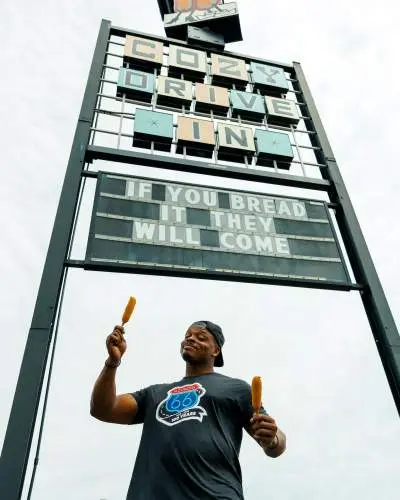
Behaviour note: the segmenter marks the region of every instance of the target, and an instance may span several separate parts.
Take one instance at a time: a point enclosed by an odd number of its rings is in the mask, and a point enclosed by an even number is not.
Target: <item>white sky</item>
[[[398,417],[359,296],[351,293],[87,272],[72,270],[68,279],[38,475],[33,500],[119,500],[125,497],[136,454],[141,428],[109,426],[93,420],[88,413],[91,387],[106,358],[104,340],[110,329],[117,323],[129,294],[139,299],[134,319],[127,329],[129,348],[118,375],[118,390],[125,393],[153,383],[178,380],[185,370],[177,349],[184,330],[191,321],[204,317],[222,324],[227,338],[223,373],[250,381],[254,374],[262,375],[265,382],[264,403],[288,436],[288,452],[278,460],[267,459],[246,435],[241,454],[246,500],[300,500],[397,499],[400,486],[400,433]],[[163,36],[163,29],[156,1],[139,2],[92,0],[71,0],[67,2],[14,0],[0,5],[0,37],[2,53],[0,145],[2,172],[0,187],[2,243],[0,247],[1,285],[2,361],[0,365],[0,441],[4,435],[81,101],[101,18],[110,19],[115,25]],[[364,2],[298,0],[292,4],[239,0],[244,41],[227,49],[277,61],[301,61],[315,98],[397,323],[400,303],[398,259],[398,221],[400,177],[398,170],[397,122],[400,93],[398,82],[399,8],[396,1]],[[166,173],[165,177],[190,181],[194,178]],[[132,174],[154,175],[146,169],[132,169]],[[87,218],[91,208],[89,201],[83,208]],[[258,186],[247,183],[244,187],[257,190]],[[232,188],[244,185],[232,182]]]

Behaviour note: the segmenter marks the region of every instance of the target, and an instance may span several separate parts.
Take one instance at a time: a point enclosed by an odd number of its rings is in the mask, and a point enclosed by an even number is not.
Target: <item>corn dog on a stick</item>
[[[122,317],[122,326],[124,326],[130,319],[136,304],[136,300],[135,298],[131,296],[126,307]]]
[[[252,381],[252,406],[256,414],[258,415],[261,408],[262,390],[262,381],[261,377],[257,376],[255,376]]]

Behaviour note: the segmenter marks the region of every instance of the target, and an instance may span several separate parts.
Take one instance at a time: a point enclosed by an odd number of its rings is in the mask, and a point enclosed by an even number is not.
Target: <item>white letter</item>
[[[176,212],[175,213],[176,222],[183,222],[183,214],[185,213],[185,209],[184,207],[172,206],[171,209]]]
[[[169,208],[168,205],[163,205],[159,206],[161,207],[160,213],[160,217],[162,221],[167,221],[169,220],[168,209]]]
[[[214,219],[213,224],[214,226],[219,228],[223,226],[222,219],[222,217],[226,214],[223,212],[211,211],[211,217],[215,218]]]
[[[194,238],[194,232],[199,232],[199,230],[194,228],[188,227],[186,229],[186,235],[187,243],[189,244],[196,245],[200,246],[200,240]]]
[[[278,215],[285,215],[290,216],[293,214],[291,214],[289,206],[287,202],[283,200],[277,202],[278,204]]]
[[[266,218],[259,216],[258,215],[258,219],[261,223],[265,232],[268,233],[273,232],[273,218]]]
[[[295,216],[298,217],[306,217],[307,215],[305,207],[303,203],[297,202],[293,202],[293,211]]]
[[[143,182],[139,183],[139,199],[146,199],[146,193],[151,194],[152,190],[152,188],[151,184],[147,183],[141,183]]]
[[[271,237],[265,237],[263,238],[257,235],[255,237],[255,243],[257,252],[275,253],[274,252],[274,250]]]
[[[166,229],[165,225],[159,225],[159,229],[158,238],[160,242],[164,242],[166,239]]]
[[[171,226],[170,229],[170,239],[171,243],[177,243],[182,244],[183,242],[184,241],[178,238],[177,237],[176,232],[177,228],[175,226]]]
[[[228,237],[233,239],[234,237],[235,236],[231,233],[222,233],[221,236],[221,244],[228,249],[234,249],[235,247],[235,245],[234,244],[230,244],[227,240]]]
[[[134,226],[136,234],[136,239],[143,239],[152,240],[154,237],[155,228],[155,224],[153,223],[149,223],[145,222],[135,221]]]
[[[214,191],[205,191],[203,192],[203,196],[204,204],[207,206],[212,207],[212,206],[216,207],[217,205],[217,193]]]
[[[263,199],[263,204],[265,213],[270,214],[275,214],[275,205],[274,200],[270,199]]]
[[[233,194],[231,194],[231,205],[232,209],[241,210],[243,210],[245,207],[243,199],[243,197],[239,195]]]
[[[241,225],[240,214],[235,214],[229,213],[227,214],[228,220],[228,225],[229,229],[235,229],[241,230]]]
[[[171,201],[176,202],[178,202],[178,197],[183,188],[179,187],[176,187],[169,185],[167,185],[167,188],[171,197]]]
[[[256,218],[255,216],[245,215],[244,218],[245,229],[248,231],[255,231],[257,230],[256,225]]]
[[[251,249],[252,245],[252,242],[251,237],[245,234],[239,234],[236,239],[237,244],[242,250],[247,251]]]
[[[290,252],[288,242],[286,238],[279,237],[275,238],[277,253],[281,253],[283,254],[290,255]]]
[[[193,189],[190,189],[185,192],[185,197],[187,202],[191,204],[199,204],[200,202],[201,197],[199,192]]]
[[[261,210],[259,206],[260,205],[260,201],[255,197],[248,196],[250,197],[247,198],[248,202],[248,210],[251,211],[261,212]]]
[[[134,198],[135,196],[135,181],[127,181],[126,186],[126,195],[127,197]]]

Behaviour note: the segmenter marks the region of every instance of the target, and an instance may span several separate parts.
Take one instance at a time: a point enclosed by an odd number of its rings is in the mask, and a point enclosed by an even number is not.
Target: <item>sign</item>
[[[237,88],[244,90],[249,82],[249,78],[245,60],[215,54],[211,54],[211,67],[212,83],[215,85],[219,85],[225,87],[232,88],[233,84]]]
[[[184,12],[198,10],[207,10],[218,5],[220,5],[224,2],[221,0],[174,0],[174,12]]]
[[[137,68],[142,69],[152,68],[160,70],[163,62],[163,43],[136,36],[127,36],[126,39],[124,51],[124,62],[133,64]]]
[[[201,27],[206,26],[212,31],[216,31],[224,36],[226,42],[242,41],[242,37],[239,18],[239,14],[236,2],[231,2],[223,4],[221,0],[174,0],[174,13],[168,13],[164,15],[164,25],[167,36],[180,39],[185,39],[187,34],[187,26],[192,25]]]
[[[182,76],[191,80],[192,81],[196,81],[203,82],[207,71],[207,52],[196,50],[186,47],[182,47],[173,45],[169,45],[169,76],[181,78]]]
[[[186,154],[193,156],[212,157],[213,151],[217,152],[218,160],[242,163],[251,163],[254,156],[256,165],[269,167],[273,166],[275,160],[277,168],[288,170],[294,157],[294,151],[288,134],[264,129],[254,129],[237,123],[216,121],[178,115],[176,137],[177,145],[176,154],[185,154],[183,146],[187,146]],[[133,146],[148,149],[152,148],[168,152],[171,151],[174,138],[174,117],[172,113],[147,110],[138,108],[135,112]]]
[[[219,273],[222,279],[227,276],[253,276],[256,282],[259,278],[285,278],[299,282],[309,280],[345,286],[349,280],[326,204],[320,201],[271,196],[262,194],[119,175],[100,173],[98,181],[86,257],[87,264],[111,264],[133,270],[151,266],[155,270],[184,270],[190,274],[198,271]]]
[[[228,55],[211,53],[186,45],[168,44],[167,40],[161,42],[134,35],[126,38],[124,61],[117,83],[117,96],[129,99],[137,103],[152,107],[151,113],[157,113],[159,108],[167,108],[172,113],[176,110],[183,114],[176,117],[169,117],[169,122],[173,119],[173,134],[163,127],[153,134],[154,127],[134,126],[133,146],[211,158],[215,150],[217,160],[248,164],[254,161],[255,165],[289,170],[294,157],[294,152],[289,135],[268,129],[272,126],[289,129],[298,125],[300,116],[297,103],[285,97],[290,87],[282,68]],[[189,12],[193,5],[201,6],[204,11],[206,2],[186,2],[177,3],[177,12]],[[192,117],[181,120],[181,116],[194,113],[208,114],[211,120],[207,122]],[[246,126],[246,122],[251,125],[265,128],[256,130]],[[176,144],[176,151],[171,149]],[[223,119],[230,120],[224,124]]]

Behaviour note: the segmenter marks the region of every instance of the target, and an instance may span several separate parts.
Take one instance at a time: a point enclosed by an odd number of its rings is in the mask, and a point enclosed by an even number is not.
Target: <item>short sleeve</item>
[[[149,388],[145,388],[135,392],[132,395],[136,401],[138,406],[138,410],[136,415],[132,423],[135,424],[143,424],[146,414],[148,404],[149,394]]]

